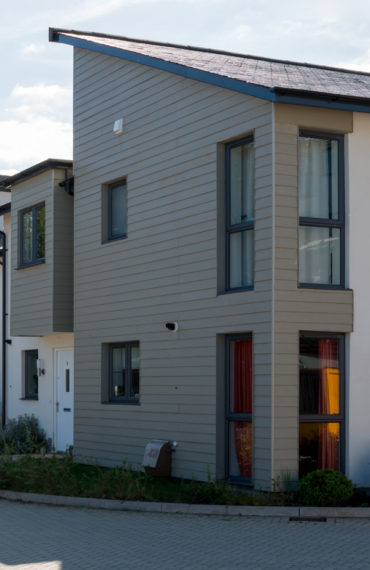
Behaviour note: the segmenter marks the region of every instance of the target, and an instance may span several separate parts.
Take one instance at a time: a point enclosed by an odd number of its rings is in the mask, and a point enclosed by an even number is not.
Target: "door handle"
[[[56,402],[56,411],[59,412],[59,402]]]
[[[63,411],[68,412],[72,411],[71,410],[71,408],[63,408]]]

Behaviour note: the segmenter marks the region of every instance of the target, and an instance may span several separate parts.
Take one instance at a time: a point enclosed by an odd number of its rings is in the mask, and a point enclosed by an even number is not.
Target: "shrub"
[[[337,506],[346,504],[351,498],[353,494],[353,489],[352,482],[342,473],[329,469],[312,471],[302,478],[299,483],[298,490],[300,500],[304,505],[325,506]]]
[[[38,419],[33,415],[30,416],[26,414],[15,419],[9,420],[4,429],[0,431],[0,453],[5,454],[23,454],[40,452],[42,448],[46,449],[48,445],[45,431],[41,428],[40,428]]]

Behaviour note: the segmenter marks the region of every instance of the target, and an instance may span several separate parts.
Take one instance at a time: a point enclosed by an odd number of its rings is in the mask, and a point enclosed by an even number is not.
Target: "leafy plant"
[[[300,500],[304,505],[325,506],[336,506],[343,505],[349,502],[353,495],[353,489],[352,482],[342,473],[329,469],[312,471],[302,478],[299,483],[298,490]]]
[[[46,449],[48,445],[45,432],[39,425],[38,419],[33,415],[27,415],[27,414],[14,419],[9,420],[4,429],[0,430],[0,453],[5,454],[24,454],[40,452],[43,448]]]

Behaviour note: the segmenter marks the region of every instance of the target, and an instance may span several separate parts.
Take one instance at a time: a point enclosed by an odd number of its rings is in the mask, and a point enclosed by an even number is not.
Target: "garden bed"
[[[78,463],[69,456],[48,454],[35,456],[28,455],[16,456],[2,455],[0,463],[0,489],[24,492],[66,496],[124,500],[131,501],[170,502],[176,503],[247,506],[295,506],[302,504],[297,493],[289,492],[260,493],[234,487],[230,484],[210,481],[204,483],[196,481],[173,478],[158,478],[150,477],[143,473],[123,467],[108,468],[95,465],[89,465]],[[369,499],[364,492],[356,491],[353,497],[345,505],[367,507],[370,503]],[[326,504],[330,506],[330,501]]]

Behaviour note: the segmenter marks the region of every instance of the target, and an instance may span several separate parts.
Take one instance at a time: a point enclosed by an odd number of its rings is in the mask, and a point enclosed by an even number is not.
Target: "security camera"
[[[167,322],[166,324],[165,322],[165,326],[169,331],[173,332],[177,332],[179,327],[177,322]]]

